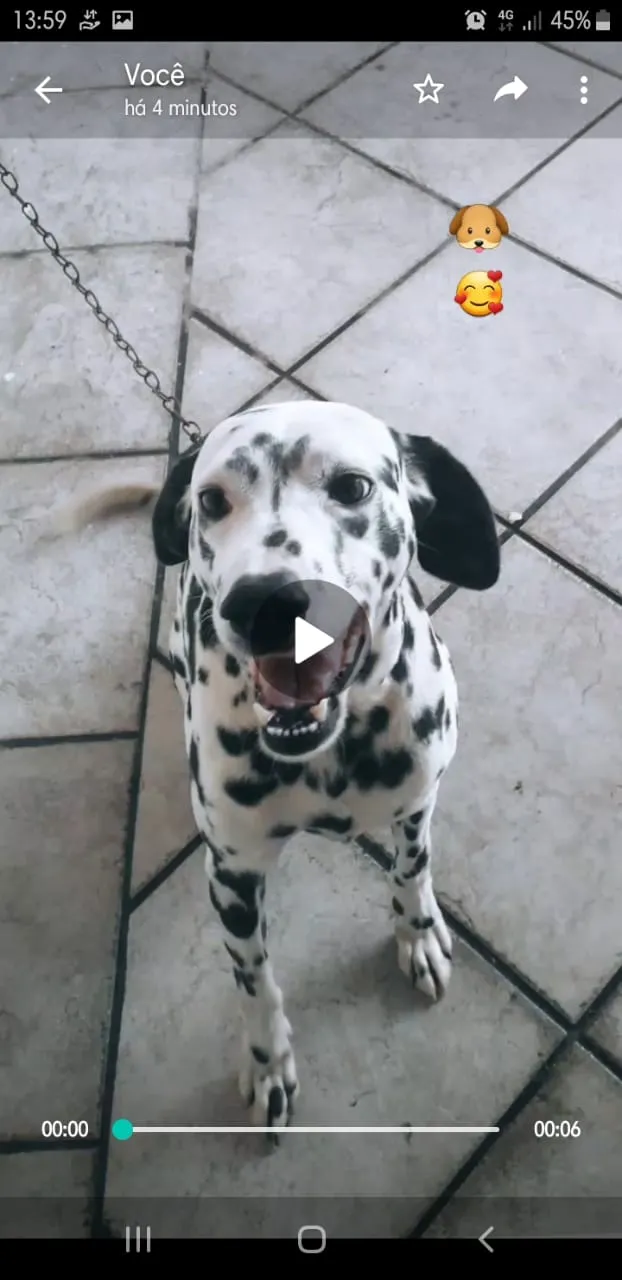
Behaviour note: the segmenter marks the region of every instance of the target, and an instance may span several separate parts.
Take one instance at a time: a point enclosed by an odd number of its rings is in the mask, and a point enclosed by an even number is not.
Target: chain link
[[[134,348],[122,335],[116,323],[104,310],[94,292],[82,283],[78,269],[62,252],[55,236],[41,225],[37,211],[31,203],[24,200],[20,193],[18,180],[13,173],[0,162],[0,182],[21,208],[22,213],[71,284],[80,293],[96,318],[104,327],[119,350],[127,357],[135,371],[149,389],[160,401],[163,407],[171,417],[178,420],[181,427],[194,445],[201,440],[201,431],[197,423],[181,416],[174,396],[165,394],[156,373],[143,364]]]

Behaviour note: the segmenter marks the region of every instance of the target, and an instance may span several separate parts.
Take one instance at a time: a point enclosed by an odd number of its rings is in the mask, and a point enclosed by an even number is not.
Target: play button
[[[321,630],[300,617],[296,617],[294,635],[294,663],[299,664],[305,662],[334,643],[334,637]]]
[[[357,599],[346,590],[323,580],[292,580],[281,582],[275,589],[266,591],[254,615],[250,636],[250,644],[265,705],[282,707],[313,706],[327,697],[340,693],[356,675],[370,648],[371,640],[366,613]]]

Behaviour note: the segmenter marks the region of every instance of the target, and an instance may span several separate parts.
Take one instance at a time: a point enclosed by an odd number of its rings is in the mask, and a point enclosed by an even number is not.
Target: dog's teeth
[[[264,726],[268,725],[275,713],[267,708],[257,701],[253,702],[253,711],[259,723]]]
[[[326,720],[328,713],[328,699],[323,699],[317,704],[309,708],[309,713],[319,722],[323,722]]]

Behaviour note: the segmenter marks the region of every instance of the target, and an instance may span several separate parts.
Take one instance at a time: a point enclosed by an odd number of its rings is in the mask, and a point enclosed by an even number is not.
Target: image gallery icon
[[[133,30],[133,11],[122,10],[118,10],[112,12],[112,31],[129,31]]]

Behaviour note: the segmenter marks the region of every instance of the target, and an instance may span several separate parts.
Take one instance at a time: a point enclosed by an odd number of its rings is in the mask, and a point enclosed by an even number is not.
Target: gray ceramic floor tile
[[[190,321],[189,342],[184,385],[183,410],[185,416],[197,421],[202,431],[207,432],[220,421],[236,411],[239,407],[273,380],[275,375],[264,363],[251,357],[198,321]],[[207,315],[213,315],[208,295],[204,300]]]
[[[128,82],[123,63],[128,62],[132,68],[138,59],[144,67],[172,67],[171,46],[168,42],[141,42],[139,54],[135,42],[86,41],[80,43],[80,56],[76,57],[76,42],[17,42],[2,44],[2,66],[3,70],[1,96],[28,91],[34,82],[32,76],[40,76],[43,65],[54,71],[52,83],[62,85],[65,90],[105,88],[111,86],[126,86]],[[174,57],[182,63],[186,77],[192,79],[200,76],[205,56],[205,45],[198,42],[175,42]]]
[[[132,730],[136,729],[156,567],[148,518],[139,513],[57,538],[49,535],[57,514],[69,506],[77,493],[86,493],[134,479],[158,481],[163,473],[162,459],[132,460],[131,467],[123,461],[11,465],[0,468],[0,506],[5,520],[0,535],[0,593],[3,636],[8,651],[0,695],[0,736],[11,737]]]
[[[453,984],[444,1002],[432,1009],[420,1003],[397,971],[384,875],[356,850],[311,840],[291,845],[270,889],[271,951],[294,1028],[302,1087],[296,1118],[300,1125],[492,1125],[555,1042],[558,1033],[474,955],[459,945]],[[332,1235],[396,1235],[409,1229],[426,1199],[438,1191],[478,1140],[474,1135],[429,1135],[407,1140],[398,1135],[288,1135],[270,1161],[261,1135],[135,1136],[130,1142],[113,1144],[108,1188],[110,1216],[124,1221],[130,1199],[133,1219],[140,1219],[140,1198],[154,1197],[163,1234],[292,1234],[303,1222],[320,1221]],[[127,992],[114,1112],[138,1125],[243,1125],[249,1122],[236,1090],[239,1024],[230,968],[207,896],[201,855],[195,855],[132,918]]]
[[[619,417],[622,362],[618,337],[621,303],[513,244],[505,243],[494,256],[494,268],[503,271],[504,313],[477,320],[463,313],[453,300],[462,274],[474,268],[467,254],[452,245],[299,370],[300,378],[326,397],[350,402],[388,419],[399,430],[435,436],[474,469],[500,512],[521,511]]]
[[[495,1232],[489,1242],[494,1246],[495,1239],[550,1236],[619,1235],[622,1188],[622,1162],[620,1158],[620,1131],[622,1124],[622,1085],[583,1050],[574,1049],[494,1148],[464,1184],[428,1233],[429,1237],[476,1238],[492,1224]],[[533,1126],[552,1123],[569,1126],[577,1122],[581,1136],[536,1137]]]
[[[151,677],[141,775],[141,784],[134,845],[132,889],[134,893],[197,833],[190,804],[190,787],[184,740],[182,703],[169,673],[154,662]]]
[[[67,138],[7,138],[6,131],[0,144],[0,159],[16,176],[25,199],[33,201],[43,225],[53,233],[62,248],[159,240],[188,240],[190,208],[198,159],[198,142],[189,137],[161,138],[148,137],[97,137],[98,120],[123,118],[124,91],[113,91],[74,95],[68,99],[74,107],[79,128],[67,125]],[[3,192],[2,251],[39,249],[41,244],[18,207]]]
[[[114,970],[116,933],[121,891],[123,849],[133,748],[132,743],[57,744],[57,746],[3,751],[0,778],[2,809],[0,873],[4,919],[0,937],[2,1055],[0,1061],[0,1133],[3,1137],[40,1138],[43,1120],[86,1120],[93,1135],[98,1125],[100,1084]]]
[[[564,486],[525,526],[527,531],[599,579],[622,592],[622,566],[620,562],[620,546],[622,542],[622,510],[620,500],[622,489],[622,432]]]
[[[0,1239],[28,1239],[39,1238],[64,1240],[82,1238],[88,1235],[88,1216],[93,1170],[93,1157],[90,1152],[70,1151],[37,1152],[22,1154],[0,1155]]]
[[[457,913],[574,1019],[590,1001],[622,961],[620,926],[622,867],[618,856],[622,754],[618,712],[622,687],[619,653],[622,636],[622,611],[529,547],[512,540],[504,548],[500,583],[484,597],[458,593],[440,608],[434,622],[453,655],[461,698],[461,738],[456,759],[441,786],[436,834],[439,889]]]
[[[565,42],[554,46],[555,48],[568,51],[597,65],[622,75],[622,41],[608,43],[601,41],[593,42]]]
[[[591,1037],[622,1063],[622,990],[619,990],[606,1006],[602,1013],[596,1021],[590,1028]]]
[[[383,48],[383,42],[344,41],[340,42],[240,42],[211,42],[210,47],[210,66],[216,71],[231,76],[235,81],[288,111],[293,111],[310,98],[326,89],[364,60]]]
[[[2,423],[2,457],[46,456],[66,453],[165,447],[170,429],[170,419],[49,255],[37,254],[2,262],[3,287],[0,296],[0,419]],[[93,290],[145,364],[156,371],[166,392],[174,386],[185,268],[183,250],[157,246],[72,254],[84,284]]]
[[[333,134],[350,140],[369,154],[460,205],[494,202],[506,191],[554,152],[563,140],[580,130],[620,96],[620,81],[593,71],[590,82],[590,107],[581,107],[578,91],[579,68],[576,63],[536,44],[520,48],[520,75],[530,88],[518,104],[511,98],[492,105],[493,89],[513,79],[518,67],[516,46],[502,44],[417,44],[401,42],[304,111],[303,116]],[[443,84],[438,107],[428,102],[420,105],[412,84],[429,72]],[[543,95],[547,106],[543,115]]]
[[[617,208],[622,198],[622,106],[600,126],[596,127],[588,136],[576,142],[509,199],[504,210],[515,235],[596,279],[622,292],[622,243],[611,220],[603,215],[603,210]],[[618,86],[622,94],[622,84],[618,81]]]
[[[258,138],[283,120],[283,114],[239,89],[234,89],[218,77],[212,77],[207,90],[208,94],[217,90],[218,101],[236,105],[236,115],[218,118],[206,125],[202,146],[202,169],[205,173],[217,165],[229,160],[244,146],[248,145],[249,140]]]
[[[294,136],[278,131],[202,180],[193,282],[193,300],[213,317],[280,363],[292,362],[436,246],[446,233],[445,212],[436,202],[349,153],[301,128]],[[275,194],[278,190],[278,218],[275,214]]]

